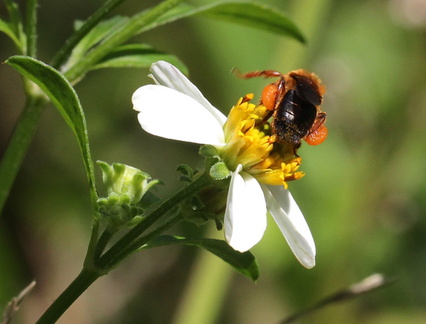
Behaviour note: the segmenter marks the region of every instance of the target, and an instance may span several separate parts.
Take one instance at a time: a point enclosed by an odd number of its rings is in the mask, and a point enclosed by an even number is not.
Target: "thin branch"
[[[14,315],[19,309],[20,305],[25,297],[30,293],[35,286],[37,282],[33,281],[31,283],[20,292],[18,296],[14,297],[8,304],[4,310],[1,324],[6,324],[10,323]]]
[[[325,298],[321,300],[317,303],[312,306],[295,313],[280,322],[280,324],[287,324],[295,322],[295,321],[320,309],[333,303],[335,303],[349,300],[353,298],[357,297],[388,285],[394,282],[395,280],[390,278],[386,278],[381,274],[374,274],[356,283]]]
[[[26,23],[27,45],[27,55],[33,57],[37,56],[36,55],[36,51],[37,31],[37,15],[38,1],[36,0],[31,0],[27,1],[27,15],[26,13],[27,19]]]

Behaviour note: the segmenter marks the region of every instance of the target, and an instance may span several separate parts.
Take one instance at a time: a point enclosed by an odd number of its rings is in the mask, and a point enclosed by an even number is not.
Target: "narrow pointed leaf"
[[[129,19],[126,17],[119,16],[115,16],[98,24],[84,37],[81,40],[74,48],[71,53],[70,57],[65,67],[68,68],[73,65],[79,60],[90,50],[98,44],[114,30],[121,28]],[[78,22],[76,26],[77,31],[79,29],[79,25],[84,25]]]
[[[12,37],[9,35],[14,41],[18,48],[23,52],[24,54],[26,50],[25,46],[26,46],[25,40],[26,42],[26,36],[23,30],[23,24],[19,6],[17,2],[8,0],[10,1],[5,1],[7,11],[8,11],[10,19],[10,23],[8,23],[10,28],[18,41],[18,42]]]
[[[211,15],[214,18],[226,20],[271,32],[287,36],[293,37],[301,42],[305,42],[305,39],[295,24],[291,21],[282,13],[275,9],[273,9],[261,4],[251,3],[224,3],[213,7],[205,11],[205,14]]]
[[[254,281],[258,280],[259,274],[258,265],[254,256],[248,251],[243,253],[236,251],[229,246],[225,241],[213,239],[191,239],[182,237],[165,235],[167,236],[161,236],[151,241],[140,249],[145,249],[170,245],[175,245],[179,244],[181,245],[196,246],[204,249],[214,254],[229,264],[235,269],[242,274]]]
[[[95,192],[93,166],[90,155],[89,145],[85,117],[76,92],[68,81],[61,73],[44,63],[33,58],[24,56],[12,56],[5,62],[25,77],[37,84],[50,99],[65,120],[68,125],[72,130],[77,138],[78,143],[83,156],[87,174],[93,194]]]
[[[130,44],[121,46],[115,49],[92,68],[94,69],[105,68],[121,68],[125,67],[140,68],[148,68],[155,62],[162,60],[169,62],[175,66],[186,74],[188,73],[187,69],[183,63],[174,55],[159,51],[148,45],[144,44]]]
[[[88,51],[90,48],[94,46],[110,33],[111,31],[119,28],[125,24],[129,19],[128,17],[120,16],[115,16],[110,18],[99,23],[99,24],[92,28],[90,32],[84,37],[82,39],[74,49],[80,52],[84,51]],[[84,23],[80,21],[76,21],[74,25],[76,30],[78,30],[84,26]]]
[[[119,28],[110,31],[110,32],[107,36],[103,38],[99,45],[95,47],[90,51],[68,70],[64,73],[68,80],[74,81],[80,78],[114,49],[121,45],[128,40],[141,32],[145,26],[155,22],[162,15],[185,0],[164,0],[157,5],[149,9],[140,12],[131,17]]]
[[[4,20],[0,19],[0,32],[2,32],[6,34],[14,43],[18,48],[22,49],[22,43],[19,38],[15,33],[15,32],[12,26]]]
[[[277,10],[264,5],[260,3],[249,3],[230,1],[223,1],[225,2],[215,3],[200,7],[196,7],[188,4],[182,4],[166,13],[153,23],[144,27],[143,31],[184,18],[201,14],[217,19],[226,20],[231,22],[249,26],[285,36],[292,37],[304,43],[305,39],[298,27],[283,13]]]
[[[119,5],[126,0],[106,0],[87,20],[77,25],[79,28],[71,36],[57,53],[53,59],[51,63],[52,67],[58,68],[63,65],[68,58],[73,49],[86,35],[102,21],[107,20],[103,18],[108,17],[111,12]]]

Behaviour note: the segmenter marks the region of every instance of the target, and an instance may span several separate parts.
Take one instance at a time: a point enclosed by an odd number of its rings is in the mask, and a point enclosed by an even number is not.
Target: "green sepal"
[[[184,245],[200,247],[214,254],[230,265],[240,273],[254,281],[258,280],[259,274],[259,270],[257,262],[254,256],[251,252],[238,252],[228,245],[225,241],[213,239],[192,239],[183,237],[166,235],[157,237],[141,247],[139,250],[142,250],[157,247],[172,245]]]
[[[228,168],[226,164],[222,161],[220,161],[211,166],[211,167],[209,171],[210,176],[215,180],[222,180],[227,178],[231,175],[231,171]]]
[[[108,224],[110,228],[114,228],[113,232],[115,231],[123,226],[129,227],[133,226],[139,222],[142,214],[144,210],[137,206],[132,206],[126,203],[122,203],[122,197],[114,197],[113,195],[106,198],[102,198],[98,199],[98,211],[102,217]]]
[[[187,177],[191,179],[194,176],[195,172],[189,165],[183,164],[181,164],[176,167],[176,171],[180,172],[182,175]]]
[[[219,157],[219,153],[216,147],[209,145],[205,144],[207,145],[202,145],[199,149],[199,154],[202,156],[210,158],[217,157]]]

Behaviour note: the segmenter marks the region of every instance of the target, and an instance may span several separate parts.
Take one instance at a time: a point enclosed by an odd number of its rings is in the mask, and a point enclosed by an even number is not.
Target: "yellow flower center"
[[[287,189],[287,181],[296,180],[304,176],[303,172],[297,171],[301,163],[301,157],[295,157],[293,147],[289,144],[281,143],[276,142],[276,136],[271,133],[271,127],[268,120],[271,116],[271,112],[265,106],[252,104],[249,100],[253,99],[253,94],[249,94],[239,100],[231,110],[224,128],[226,146],[221,149],[221,156],[230,170],[235,170],[240,163],[244,170],[256,178],[259,182],[271,185],[282,185]]]

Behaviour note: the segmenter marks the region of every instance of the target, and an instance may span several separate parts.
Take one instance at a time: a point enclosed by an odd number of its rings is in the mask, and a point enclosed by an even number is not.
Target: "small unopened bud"
[[[100,213],[117,225],[126,223],[142,212],[141,208],[135,206],[142,198],[147,191],[160,181],[151,179],[150,175],[133,167],[117,163],[110,165],[102,161],[96,161],[103,173],[103,180],[108,196],[105,198],[100,198],[98,201]]]
[[[101,161],[96,162],[101,167],[103,174],[103,181],[107,189],[108,195],[115,195],[122,203],[135,204],[139,202],[144,194],[155,184],[159,182],[155,180],[148,182],[151,178],[150,175],[133,167],[117,163],[110,165]]]

